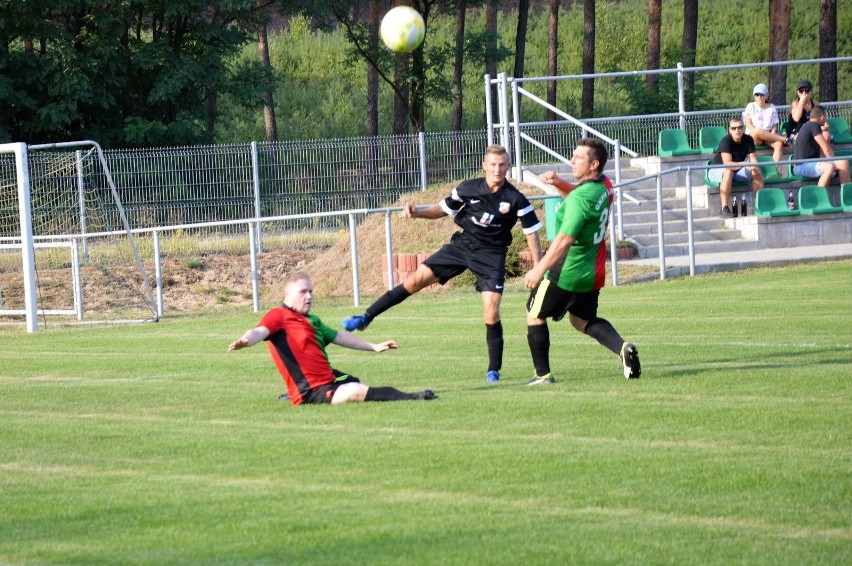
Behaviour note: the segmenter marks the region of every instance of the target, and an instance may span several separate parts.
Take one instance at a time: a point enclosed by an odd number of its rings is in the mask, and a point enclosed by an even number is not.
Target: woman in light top
[[[772,147],[774,162],[780,162],[783,156],[783,147],[790,144],[786,138],[778,133],[779,121],[776,107],[767,101],[768,90],[766,84],[760,83],[755,86],[753,90],[754,101],[748,104],[742,114],[746,128],[746,133],[752,137],[756,145],[767,145]],[[778,176],[782,176],[782,165],[776,165]]]

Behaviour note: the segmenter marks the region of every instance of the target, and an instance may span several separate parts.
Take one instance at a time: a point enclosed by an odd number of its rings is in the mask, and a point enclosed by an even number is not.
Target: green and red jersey
[[[548,270],[547,277],[563,290],[574,292],[586,292],[602,288],[605,283],[606,249],[605,240],[610,208],[613,198],[612,184],[608,177],[602,175],[595,179],[581,182],[565,198],[556,213],[556,220],[559,232],[572,237],[575,241],[563,260]]]
[[[288,395],[293,405],[301,404],[311,390],[335,381],[336,377],[330,365],[326,352],[325,347],[336,339],[338,331],[324,324],[319,317],[309,314],[303,315],[283,306],[273,308],[265,314],[257,326],[267,327],[270,333],[266,340],[270,353],[279,372],[287,385]]]

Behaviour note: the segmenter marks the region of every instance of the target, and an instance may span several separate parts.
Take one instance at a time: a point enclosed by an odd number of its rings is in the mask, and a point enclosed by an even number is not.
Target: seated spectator
[[[752,137],[744,133],[744,123],[742,119],[735,117],[729,121],[728,134],[721,139],[711,164],[726,164],[750,162],[756,164],[749,166],[709,169],[708,176],[711,181],[720,183],[721,218],[732,218],[734,215],[729,205],[730,194],[734,180],[751,183],[754,192],[763,188],[764,182],[760,169],[755,151],[755,144]]]
[[[812,83],[807,80],[801,80],[797,86],[797,98],[791,102],[788,120],[789,124],[788,135],[788,141],[793,141],[801,127],[809,121],[812,109],[819,104],[812,96]],[[824,134],[829,142],[830,135],[825,127]]]
[[[795,141],[793,159],[812,159],[822,157],[835,157],[835,153],[824,134],[827,118],[824,108],[818,105],[811,110],[809,121],[801,127]],[[794,174],[813,179],[819,178],[818,184],[826,188],[831,180],[832,176],[836,173],[841,184],[850,182],[850,172],[849,163],[845,158],[841,160],[795,164],[793,170]]]
[[[767,101],[768,91],[766,84],[760,83],[755,86],[753,90],[754,101],[748,104],[742,114],[746,128],[745,133],[752,137],[756,145],[770,145],[773,149],[773,158],[774,162],[780,162],[783,156],[783,146],[789,144],[786,138],[778,133],[779,121],[776,107]],[[781,165],[777,165],[778,177],[783,175]]]

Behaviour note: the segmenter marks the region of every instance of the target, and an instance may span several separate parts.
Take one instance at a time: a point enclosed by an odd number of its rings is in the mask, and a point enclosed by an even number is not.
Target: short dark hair
[[[819,105],[815,105],[811,111],[810,118],[812,120],[818,119],[827,115],[823,107]]]
[[[581,138],[577,143],[577,147],[589,147],[591,158],[599,162],[598,172],[602,172],[608,160],[608,152],[606,147],[602,141],[596,138]]]
[[[729,127],[734,123],[736,122],[744,125],[744,121],[742,117],[738,116],[734,116],[730,118],[728,123]]]

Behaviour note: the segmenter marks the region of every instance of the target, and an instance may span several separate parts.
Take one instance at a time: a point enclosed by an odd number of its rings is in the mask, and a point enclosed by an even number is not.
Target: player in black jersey
[[[410,218],[438,219],[450,215],[462,230],[452,236],[451,241],[424,261],[411,276],[376,300],[363,314],[350,317],[343,321],[343,327],[349,331],[365,329],[375,317],[431,284],[438,283],[442,284],[469,269],[476,277],[476,290],[482,294],[489,362],[486,378],[489,382],[499,382],[503,351],[503,333],[499,310],[505,278],[505,263],[508,247],[512,240],[512,229],[519,219],[536,265],[542,255],[538,231],[542,225],[527,198],[506,180],[511,158],[503,146],[493,145],[487,148],[483,162],[484,177],[466,181],[457,186],[450,195],[438,203],[419,210],[411,202],[404,205],[403,216]]]

